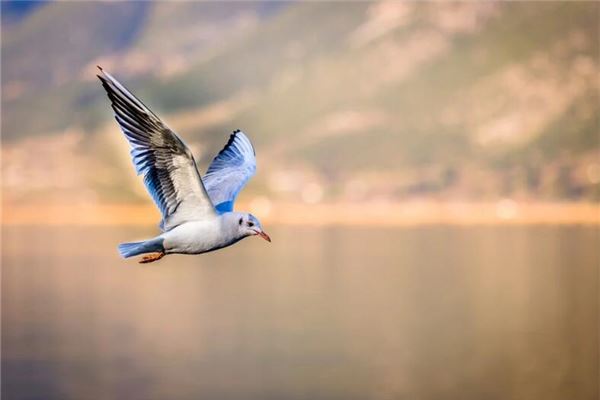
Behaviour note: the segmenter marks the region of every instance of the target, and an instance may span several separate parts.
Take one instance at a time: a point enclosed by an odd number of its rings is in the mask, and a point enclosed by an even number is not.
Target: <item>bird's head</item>
[[[269,242],[271,242],[269,235],[264,232],[261,225],[259,221],[256,217],[249,213],[240,213],[237,221],[239,233],[239,235],[243,237],[248,236],[253,236],[257,235],[261,237]]]

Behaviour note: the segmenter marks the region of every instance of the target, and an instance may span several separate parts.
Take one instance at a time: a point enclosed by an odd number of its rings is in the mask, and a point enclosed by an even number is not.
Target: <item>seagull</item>
[[[117,249],[124,258],[143,255],[139,263],[154,262],[169,254],[201,254],[229,246],[248,236],[259,236],[271,243],[270,237],[264,232],[258,219],[250,213],[233,211],[236,196],[256,171],[255,151],[248,137],[240,130],[233,131],[224,147],[211,162],[205,175],[201,178],[192,153],[180,137],[136,97],[111,75],[98,66],[99,72],[98,76],[110,100],[115,117],[131,148],[131,156],[138,175],[143,175],[146,188],[162,214],[160,225],[161,234],[149,240],[120,244]]]

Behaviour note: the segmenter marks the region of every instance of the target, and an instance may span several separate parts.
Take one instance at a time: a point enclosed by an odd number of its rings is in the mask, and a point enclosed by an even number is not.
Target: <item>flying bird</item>
[[[180,137],[163,123],[153,112],[111,75],[98,66],[100,72],[98,76],[111,102],[115,117],[131,148],[131,156],[138,175],[143,175],[145,186],[162,214],[162,220],[159,225],[162,233],[154,238],[139,242],[123,243],[118,246],[120,254],[126,258],[144,254],[139,263],[155,262],[168,254],[201,254],[229,246],[248,236],[259,236],[270,242],[270,237],[264,232],[258,219],[250,213],[233,211],[236,196],[256,171],[255,151],[248,137],[240,130],[233,131],[224,147],[211,162],[205,175],[201,177],[192,153]]]

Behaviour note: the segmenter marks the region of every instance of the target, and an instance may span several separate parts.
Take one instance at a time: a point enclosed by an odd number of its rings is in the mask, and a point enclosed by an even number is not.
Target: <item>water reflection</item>
[[[143,266],[117,258],[116,243],[149,235],[149,229],[45,228],[3,228],[2,277],[2,396],[8,399],[199,399],[443,399],[447,398],[594,399],[598,397],[598,228],[541,227],[465,228],[438,227],[404,229],[282,228],[273,230],[274,243],[248,239],[229,249],[201,256],[169,256],[159,263]]]

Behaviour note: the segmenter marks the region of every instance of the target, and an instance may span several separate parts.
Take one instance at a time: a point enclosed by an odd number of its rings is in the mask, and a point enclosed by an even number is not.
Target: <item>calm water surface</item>
[[[600,239],[597,227],[498,227],[464,228],[440,227],[394,229],[334,228],[282,228],[270,230],[272,244],[251,237],[226,250],[201,256],[170,256],[146,267],[117,257],[117,243],[152,235],[152,228],[3,228],[2,268],[2,399],[312,399],[598,399],[598,280]]]

